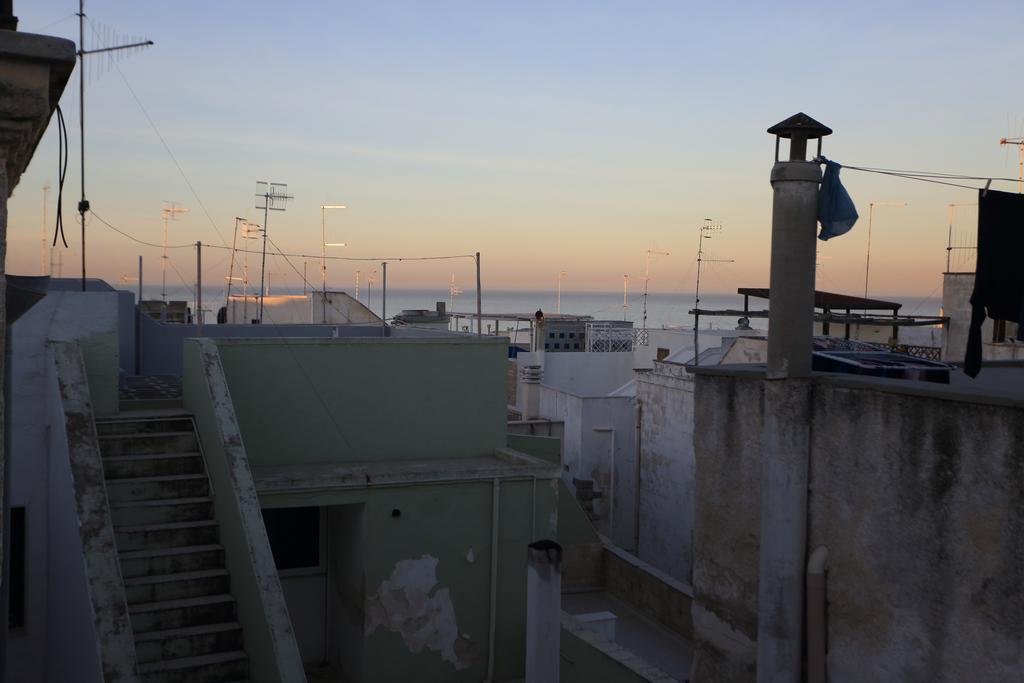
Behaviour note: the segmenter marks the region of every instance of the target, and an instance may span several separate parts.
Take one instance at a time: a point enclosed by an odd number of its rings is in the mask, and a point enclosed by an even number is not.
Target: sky
[[[324,216],[330,255],[360,258],[480,254],[484,288],[554,289],[561,270],[563,290],[612,291],[642,286],[649,249],[670,254],[650,258],[651,291],[692,292],[700,224],[709,217],[723,227],[706,245],[705,258],[732,262],[704,264],[701,290],[720,292],[768,284],[774,140],[765,129],[801,110],[834,129],[822,152],[842,164],[1017,178],[1017,148],[999,145],[1000,137],[1024,135],[1024,92],[1020,87],[1019,27],[1024,23],[1024,2],[851,2],[847,3],[671,2],[197,2],[149,3],[97,0],[85,3],[87,50],[145,36],[156,44],[142,52],[95,58],[86,78],[86,189],[95,215],[86,222],[88,275],[129,283],[142,254],[146,285],[160,282],[160,248],[135,243],[98,222],[97,217],[140,240],[160,245],[165,200],[190,209],[169,225],[169,243],[229,246],[237,216],[263,223],[253,199],[258,180],[287,183],[293,202],[269,216],[269,237],[285,252],[321,254],[321,203],[347,205]],[[862,217],[850,234],[819,244],[818,289],[863,294],[869,206],[873,201],[869,294],[936,297],[945,267],[949,204],[976,202],[975,191],[847,170],[841,175]],[[9,204],[7,272],[40,274],[44,184],[57,188],[57,131],[53,121]],[[62,99],[72,153],[62,194],[69,248],[61,255],[65,277],[80,274],[77,70]],[[460,259],[389,264],[389,286],[404,287],[473,287],[473,262]],[[24,0],[14,3],[21,30],[77,39],[76,1]],[[356,272],[380,267],[372,262],[329,262],[329,286],[351,289]],[[230,261],[227,249],[203,249],[204,282],[223,282]],[[281,283],[301,288],[302,258],[274,259],[267,266]],[[194,280],[195,249],[171,249],[172,283]],[[968,205],[954,211],[957,240],[973,240],[977,209]],[[319,282],[316,259],[309,260],[308,279]],[[47,219],[53,220],[56,190],[50,189]],[[992,187],[1016,192],[1016,184],[996,182]]]

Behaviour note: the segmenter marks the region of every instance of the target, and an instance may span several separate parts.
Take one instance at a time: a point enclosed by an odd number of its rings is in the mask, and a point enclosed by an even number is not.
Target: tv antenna
[[[643,329],[645,333],[647,329],[647,305],[648,287],[650,276],[650,262],[652,256],[670,256],[669,252],[664,252],[656,251],[652,249],[648,249],[646,253],[643,300]]]
[[[703,262],[714,263],[733,263],[734,259],[709,259],[703,258],[703,244],[705,239],[711,239],[713,233],[720,232],[723,226],[709,218],[705,218],[699,229],[700,233],[697,257],[697,269],[695,291],[694,322],[694,365],[699,365],[699,349],[698,336],[700,307],[699,306],[700,300],[699,295],[700,287],[701,267]]]
[[[455,297],[464,292],[463,290],[456,286],[455,281],[455,275],[453,271],[451,275],[449,287],[450,302],[449,307],[449,311],[454,311],[454,305]]]
[[[268,232],[268,226],[269,210],[285,211],[288,200],[293,199],[292,195],[287,195],[287,185],[282,183],[270,183],[263,181],[257,181],[256,203],[255,208],[264,210],[264,220],[262,234],[263,238],[261,271],[260,296],[258,319],[260,325],[263,321],[263,314],[265,290],[266,262],[266,244]]]
[[[1024,137],[1017,137],[1013,138],[1000,138],[1000,145],[1015,145],[1018,147],[1019,159],[1018,193],[1022,193],[1022,186],[1024,186]]]
[[[166,283],[166,271],[168,260],[167,250],[168,234],[168,222],[176,219],[176,214],[188,212],[187,208],[178,206],[176,202],[165,201],[164,206],[161,211],[163,227],[163,248],[161,264],[162,284],[161,296],[163,301],[167,302]]]
[[[124,50],[139,49],[153,45],[153,40],[140,40],[126,44],[96,48],[92,50],[85,50],[84,45],[84,30],[86,18],[84,11],[84,0],[79,0],[79,49],[77,53],[79,59],[80,95],[79,117],[80,121],[81,196],[78,206],[81,228],[82,251],[81,256],[81,290],[86,292],[86,249],[85,232],[86,224],[85,215],[91,208],[86,197],[85,182],[85,140],[84,136],[85,116],[85,56],[101,53],[111,53]]]

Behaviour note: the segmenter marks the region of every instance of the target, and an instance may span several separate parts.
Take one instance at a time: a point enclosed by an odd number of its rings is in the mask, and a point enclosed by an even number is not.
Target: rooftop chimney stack
[[[0,0],[0,30],[4,30],[17,31],[18,19],[14,14],[13,7],[13,0]]]
[[[833,131],[801,112],[768,129],[768,133],[776,136],[775,163],[771,172],[771,184],[774,190],[772,226],[768,355],[768,379],[807,377],[811,371],[815,276],[816,232],[818,209],[818,190],[822,175],[819,163],[806,160],[807,141],[818,140],[817,155],[821,154],[821,139]],[[789,160],[779,162],[779,148],[782,137],[790,140]]]

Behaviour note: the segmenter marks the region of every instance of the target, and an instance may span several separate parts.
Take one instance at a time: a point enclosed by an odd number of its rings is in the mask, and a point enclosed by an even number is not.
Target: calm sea
[[[586,292],[562,290],[560,311],[567,314],[588,315],[600,320],[630,320],[638,327],[643,323],[644,301],[642,294],[630,293],[624,308],[622,292]],[[452,312],[476,313],[475,293],[471,290],[458,295],[452,299],[446,289],[389,289],[387,293],[387,319],[404,309],[434,309],[437,301],[443,301]],[[532,314],[538,309],[554,314],[558,309],[557,294],[552,291],[503,290],[484,290],[482,297],[483,314]],[[651,292],[646,299],[647,327],[677,327],[692,328],[694,318],[687,312],[694,308],[693,293],[672,294]],[[886,299],[903,302],[905,314],[934,315],[938,313],[939,303],[936,297],[926,298],[918,296],[879,296]],[[737,294],[701,294],[701,309],[743,309],[743,297]],[[225,290],[203,287],[203,307],[207,310],[206,321],[214,323],[216,310],[224,304]],[[379,315],[381,311],[382,301],[380,288],[375,286],[368,297],[365,288],[360,291],[360,300]],[[737,320],[733,317],[702,317],[701,327],[732,329]],[[168,298],[187,300],[194,309],[194,289],[168,288]],[[766,300],[750,299],[750,309],[765,309],[769,306]],[[147,286],[144,297],[159,296],[158,287]],[[752,326],[766,329],[767,323],[762,319],[753,319]],[[273,294],[302,294],[301,290],[281,289]]]

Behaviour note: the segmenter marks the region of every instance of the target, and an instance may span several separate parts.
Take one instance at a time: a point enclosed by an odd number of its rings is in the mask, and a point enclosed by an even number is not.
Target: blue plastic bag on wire
[[[818,194],[818,218],[821,228],[818,238],[823,241],[847,233],[854,225],[859,217],[853,202],[839,178],[841,164],[822,158],[826,166]]]

